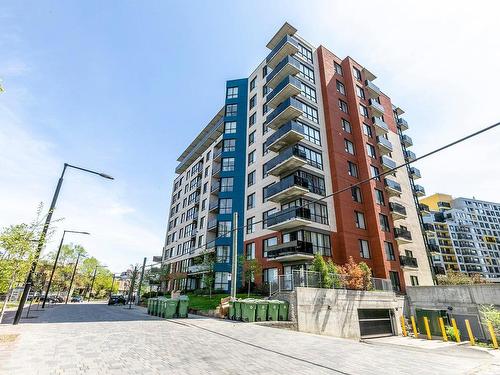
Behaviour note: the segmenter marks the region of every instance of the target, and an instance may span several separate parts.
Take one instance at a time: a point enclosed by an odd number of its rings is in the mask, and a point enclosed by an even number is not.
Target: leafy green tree
[[[248,259],[244,256],[239,256],[238,260],[241,267],[243,271],[243,279],[247,286],[248,297],[250,296],[251,288],[251,283],[256,279],[254,278],[259,277],[262,271],[262,267],[257,259]]]
[[[215,272],[214,268],[216,260],[215,254],[213,252],[205,251],[203,254],[203,260],[201,264],[206,270],[202,277],[202,281],[204,285],[209,291],[209,299],[213,298],[212,297],[212,291],[215,281]]]
[[[325,288],[332,288],[334,281],[330,274],[333,267],[328,265],[326,261],[324,260],[323,256],[319,254],[315,254],[315,255],[310,268],[310,271],[314,271],[319,273],[320,277],[320,287]]]

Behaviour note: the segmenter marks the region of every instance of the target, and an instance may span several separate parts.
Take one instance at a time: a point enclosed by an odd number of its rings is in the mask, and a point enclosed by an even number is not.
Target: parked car
[[[83,297],[81,296],[72,296],[71,298],[71,302],[73,302],[78,303],[83,302]]]
[[[126,301],[124,296],[122,295],[111,295],[108,301],[108,305],[122,304],[125,305]]]

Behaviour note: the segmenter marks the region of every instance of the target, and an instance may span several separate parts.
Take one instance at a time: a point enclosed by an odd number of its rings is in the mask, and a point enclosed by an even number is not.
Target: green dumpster
[[[281,303],[279,305],[279,320],[282,321],[287,321],[288,319],[288,313],[289,307],[287,302],[281,301],[280,301]]]
[[[241,306],[242,316],[242,320],[245,322],[255,322],[256,314],[256,305],[257,307],[255,300],[251,299],[246,299],[242,301]]]
[[[166,299],[165,302],[164,318],[170,319],[175,317],[177,312],[177,308],[179,301],[178,299]]]
[[[268,307],[267,318],[269,321],[278,321],[279,315],[279,310],[280,302],[282,301],[276,300],[269,300],[268,303],[269,303]]]
[[[187,296],[180,296],[178,300],[178,309],[177,316],[180,318],[187,318],[188,316],[189,297]]]
[[[241,300],[237,300],[233,302],[234,306],[234,319],[237,320],[241,320],[242,316],[241,304]]]
[[[266,300],[255,300],[256,306],[256,321],[266,321],[267,319],[268,305],[268,301]]]
[[[230,300],[229,305],[228,319],[233,320],[235,319],[235,301],[231,301]]]

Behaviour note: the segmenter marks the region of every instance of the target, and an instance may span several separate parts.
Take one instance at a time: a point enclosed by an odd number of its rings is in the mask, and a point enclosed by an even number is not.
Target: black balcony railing
[[[298,48],[298,43],[296,39],[289,35],[286,35],[273,49],[268,55],[266,59],[267,64],[278,52],[286,43],[290,43]]]
[[[287,133],[291,131],[295,131],[301,134],[304,134],[304,128],[302,124],[295,121],[290,121],[283,125],[276,131],[270,136],[267,138],[266,143],[267,146],[271,145],[276,141],[282,137]]]
[[[407,214],[405,206],[395,202],[390,202],[390,211],[401,215],[406,216]]]
[[[267,258],[274,258],[289,255],[302,254],[306,254],[313,255],[313,245],[311,242],[307,242],[299,240],[289,242],[278,245],[272,246],[268,249],[267,254]]]
[[[429,251],[434,252],[439,252],[440,250],[439,245],[430,243],[428,245]]]
[[[420,212],[421,211],[429,212],[430,210],[429,206],[425,204],[421,203],[419,205]]]
[[[275,157],[265,164],[265,167],[266,173],[273,169],[273,168],[294,156],[303,159],[307,162],[306,153],[295,146],[293,146],[288,148],[281,152],[280,153],[279,155]]]
[[[433,224],[429,223],[424,223],[423,226],[425,231],[429,231],[433,232],[435,229]]]
[[[418,267],[418,263],[416,258],[408,256],[402,256],[404,255],[400,256],[400,262],[403,267],[411,267],[416,268]]]
[[[412,240],[411,232],[405,229],[401,228],[394,228],[395,239],[396,238],[404,239],[410,241]]]
[[[268,94],[266,98],[267,102],[271,101],[283,88],[289,84],[296,86],[300,91],[301,87],[301,82],[296,78],[292,76],[288,76],[282,80],[273,90],[272,92]]]
[[[301,177],[295,175],[291,175],[278,182],[266,188],[264,196],[267,198],[271,197],[293,186],[297,186],[302,187],[308,189],[309,187],[309,181]]]
[[[298,207],[290,207],[280,211],[268,216],[266,222],[268,227],[282,223],[286,221],[299,218],[297,219],[311,220],[311,213],[308,208]]]
[[[296,68],[297,71],[301,70],[300,69],[300,64],[298,60],[291,56],[287,56],[281,61],[276,66],[272,71],[266,78],[266,84],[270,82],[287,64],[289,64]]]

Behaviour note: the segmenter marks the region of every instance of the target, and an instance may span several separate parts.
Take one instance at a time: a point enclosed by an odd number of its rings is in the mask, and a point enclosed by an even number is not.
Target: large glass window
[[[215,278],[214,289],[217,290],[228,290],[228,281],[229,273],[227,272],[215,272]]]
[[[320,195],[325,195],[326,193],[325,186],[325,182],[323,177],[320,177],[302,170],[299,170],[294,173],[297,176],[301,177],[303,179],[307,180],[308,184],[308,189],[313,193]]]
[[[321,145],[320,132],[316,129],[312,127],[302,123],[305,137],[306,141],[307,140],[318,145]]]
[[[328,216],[327,205],[318,202],[314,202],[304,198],[300,198],[283,205],[282,206],[282,210],[293,207],[299,207],[303,206],[310,210],[311,218],[312,221],[323,224],[328,225]]]
[[[345,113],[348,113],[348,107],[347,103],[340,99],[339,99],[338,103],[339,107],[340,110]]]
[[[256,219],[253,217],[249,217],[251,218],[247,218],[246,225],[246,233],[249,234],[254,233],[255,229],[254,219]]]
[[[251,109],[255,107],[257,99],[256,95],[254,95],[250,100],[249,104],[249,108]]]
[[[310,120],[316,123],[319,123],[318,117],[318,113],[316,109],[306,104],[301,102],[302,106],[302,109],[304,113],[304,116]]]
[[[223,152],[231,152],[235,151],[235,149],[236,139],[224,139],[223,142]]]
[[[351,124],[346,120],[342,118],[341,121],[342,125],[342,129],[348,133],[352,133],[352,131]]]
[[[226,122],[224,125],[224,133],[227,134],[231,134],[236,133],[236,122],[232,121],[230,122]]]
[[[247,179],[247,186],[249,187],[255,184],[256,180],[256,171],[253,171],[249,173]]]
[[[312,243],[313,249],[314,254],[319,254],[325,256],[331,256],[331,248],[330,237],[329,235],[305,230],[300,230],[293,232],[283,234],[283,243],[285,243],[297,240]]]
[[[255,259],[255,243],[253,242],[246,244],[246,249],[245,253],[247,261],[248,260]]]
[[[297,147],[297,149],[305,153],[305,156],[307,160],[307,163],[312,166],[319,169],[323,169],[322,156],[320,152],[317,152],[310,149],[299,144],[295,146]]]
[[[229,263],[230,257],[230,246],[217,246],[216,249],[216,261],[219,263]]]
[[[230,237],[231,235],[231,221],[219,221],[218,224],[218,236],[223,237]]]
[[[266,283],[272,283],[277,281],[278,273],[278,272],[277,268],[267,268],[269,269],[264,269],[262,274],[263,276],[263,282]]]
[[[379,220],[381,228],[383,231],[388,232],[390,231],[389,222],[388,217],[387,216],[383,214],[379,214]]]
[[[305,79],[308,80],[313,83],[315,82],[314,73],[314,71],[310,68],[307,66],[303,64],[300,64],[300,69],[299,76],[300,76]]]
[[[345,87],[341,82],[337,80],[336,82],[336,86],[337,90],[340,94],[345,95]]]
[[[362,202],[362,197],[360,188],[357,186],[355,186],[351,188],[351,190],[353,201],[360,203]]]
[[[363,213],[361,212],[356,211],[354,212],[355,216],[355,219],[356,227],[360,229],[366,229],[365,218]]]
[[[222,158],[222,171],[234,171],[235,165],[235,159],[233,158]]]
[[[344,139],[345,149],[346,152],[351,154],[354,155],[355,153],[354,148],[354,144],[350,141],[346,139]]]
[[[360,239],[359,242],[359,246],[360,254],[361,258],[369,259],[370,257],[370,253],[368,241]]]
[[[341,65],[336,62],[334,62],[334,65],[335,71],[338,75],[343,76],[343,73]]]
[[[277,237],[270,237],[272,238],[264,239],[263,242],[263,257],[267,257],[267,252],[269,247],[272,246],[276,245],[278,244]]]
[[[384,246],[387,260],[392,261],[396,260],[395,259],[395,256],[393,244],[390,242],[384,242]]]
[[[262,225],[263,229],[267,228],[267,219],[268,217],[278,211],[276,210],[278,209],[274,208],[273,209],[263,212],[263,216]]]
[[[375,148],[374,146],[370,144],[366,144],[366,148],[367,150],[368,156],[372,158],[376,158],[376,153]]]
[[[223,177],[222,179],[221,177],[220,188],[221,192],[229,192],[233,191],[234,178],[232,177]]]
[[[301,82],[300,84],[301,86],[301,92],[303,96],[314,102],[317,102],[316,94],[316,90],[313,88]]]
[[[379,174],[379,169],[376,167],[372,165],[370,165],[370,171],[372,179],[374,177],[376,177],[377,178],[374,179],[380,181],[380,177],[377,177],[375,176],[378,176]]]
[[[227,104],[226,107],[225,116],[236,116],[237,114],[237,104]]]
[[[228,214],[232,213],[232,199],[230,198],[223,198],[219,199],[219,213],[222,214]]]
[[[378,189],[375,189],[375,193],[376,203],[380,205],[385,205],[385,201],[383,193],[384,192]]]
[[[253,193],[247,196],[247,209],[250,209],[255,208],[255,193]]]
[[[356,164],[350,161],[348,161],[348,174],[353,177],[358,177],[358,169]]]
[[[313,64],[313,60],[312,51],[306,47],[299,43],[299,49],[297,53],[299,55],[309,62]]]
[[[228,87],[227,89],[227,93],[226,97],[227,99],[231,99],[238,98],[238,87]]]
[[[356,85],[356,92],[358,97],[362,99],[365,99],[365,94],[363,88],[360,87]]]

